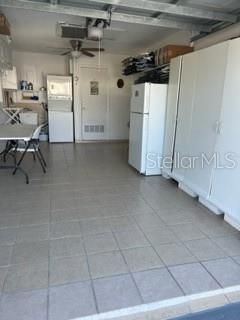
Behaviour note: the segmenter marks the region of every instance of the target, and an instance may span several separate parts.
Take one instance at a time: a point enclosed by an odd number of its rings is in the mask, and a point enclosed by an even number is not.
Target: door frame
[[[106,126],[106,131],[105,140],[109,140],[110,134],[109,130],[110,128],[110,99],[109,76],[109,69],[107,66],[89,65],[81,65],[79,61],[80,60],[75,60],[74,62],[73,60],[74,90],[74,103],[75,125],[75,141],[78,142],[91,142],[91,140],[84,140],[83,137],[83,114],[82,116],[83,109],[82,111],[83,106],[81,86],[81,70],[84,69],[99,69],[104,70],[106,71],[107,79],[106,85],[107,93],[107,103]],[[98,141],[102,141],[100,140],[95,140]]]

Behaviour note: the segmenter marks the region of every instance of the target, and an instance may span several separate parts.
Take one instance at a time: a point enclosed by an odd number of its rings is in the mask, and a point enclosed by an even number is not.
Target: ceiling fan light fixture
[[[89,26],[88,31],[88,38],[94,40],[101,40],[103,37],[103,29],[98,27]]]
[[[81,56],[81,52],[76,50],[72,50],[74,51],[71,51],[71,55],[73,59],[74,57],[76,59],[80,57]]]

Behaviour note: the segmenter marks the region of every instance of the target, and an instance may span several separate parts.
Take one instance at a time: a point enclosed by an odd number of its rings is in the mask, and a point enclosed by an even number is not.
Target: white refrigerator
[[[146,83],[144,84],[134,85],[132,88],[131,107],[130,114],[130,124],[129,147],[129,164],[133,167],[140,173],[146,175],[161,175],[163,161],[162,157],[163,153],[163,146],[166,108],[167,84],[154,84]]]
[[[72,83],[72,76],[61,76],[47,75],[47,86],[48,108],[49,139],[49,143],[60,142],[73,142],[74,138],[73,115],[73,109],[72,102],[73,104]]]

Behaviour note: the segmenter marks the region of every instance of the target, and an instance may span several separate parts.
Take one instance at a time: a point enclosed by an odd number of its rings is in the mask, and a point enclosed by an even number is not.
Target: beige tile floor
[[[175,183],[159,177],[142,177],[127,165],[127,144],[93,144],[73,145],[69,144],[43,145],[43,149],[48,165],[47,175],[42,174],[39,164],[33,162],[30,155],[23,164],[30,174],[30,185],[25,185],[23,176],[19,173],[14,178],[9,171],[0,171],[0,319],[22,320],[67,320],[99,313],[207,291],[240,284],[240,235],[220,217],[214,215],[178,189]]]

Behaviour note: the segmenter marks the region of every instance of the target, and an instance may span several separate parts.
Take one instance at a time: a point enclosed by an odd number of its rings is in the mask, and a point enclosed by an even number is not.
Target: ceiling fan
[[[63,56],[71,54],[73,58],[78,58],[81,54],[85,55],[89,57],[95,57],[95,55],[91,52],[103,52],[105,49],[99,47],[91,48],[86,48],[82,46],[83,44],[84,43],[80,40],[70,40],[71,48],[65,48],[69,50],[61,54]]]

